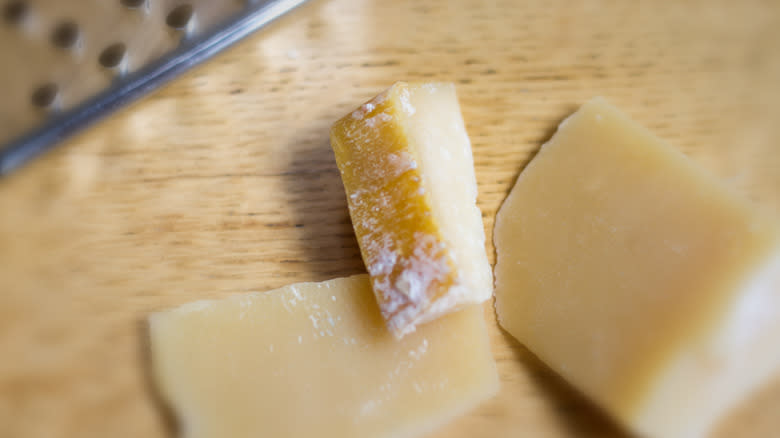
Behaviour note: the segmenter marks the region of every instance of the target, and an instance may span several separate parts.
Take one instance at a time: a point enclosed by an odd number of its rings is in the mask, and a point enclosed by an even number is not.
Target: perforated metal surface
[[[306,0],[249,1],[245,0],[88,0],[3,0],[0,30],[0,146],[0,174],[7,172],[48,147],[62,137],[92,122],[107,112],[154,88],[190,66],[203,60]]]

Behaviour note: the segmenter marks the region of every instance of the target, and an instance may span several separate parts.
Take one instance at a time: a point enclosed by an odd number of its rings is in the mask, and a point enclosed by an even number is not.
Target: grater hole
[[[2,12],[3,18],[7,23],[12,24],[17,24],[22,22],[29,14],[30,10],[29,6],[26,1],[18,0],[6,3],[4,7]]]
[[[99,56],[99,62],[103,67],[110,68],[116,68],[121,64],[126,55],[127,50],[125,43],[115,43],[105,48]]]
[[[146,4],[147,0],[120,0],[120,3],[124,6],[131,9],[135,9],[140,8]]]
[[[57,47],[64,49],[68,49],[74,47],[77,43],[79,39],[79,33],[80,33],[78,25],[72,21],[66,21],[59,24],[54,30],[51,35],[51,43]]]
[[[31,101],[34,106],[44,109],[53,107],[59,95],[59,87],[53,83],[48,83],[41,86],[34,91],[31,97]]]
[[[193,7],[189,4],[182,4],[173,9],[166,17],[166,24],[173,29],[182,30],[188,26],[193,19],[194,11]]]

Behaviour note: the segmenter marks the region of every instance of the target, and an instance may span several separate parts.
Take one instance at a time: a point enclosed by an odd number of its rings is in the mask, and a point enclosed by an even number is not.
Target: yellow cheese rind
[[[498,382],[481,307],[474,306],[431,323],[399,341],[387,331],[365,274],[323,282],[298,284],[267,292],[239,295],[222,300],[197,302],[151,316],[150,325],[153,372],[158,388],[179,417],[184,436],[192,438],[307,437],[368,437],[389,438],[418,436],[478,404],[496,392]]]
[[[780,327],[770,321],[780,320],[778,266],[770,262],[780,250],[776,223],[757,214],[747,202],[724,188],[692,162],[601,99],[592,100],[561,124],[555,135],[524,170],[497,215],[494,238],[497,251],[496,280],[496,306],[500,324],[561,375],[573,383],[624,424],[646,436],[669,437],[703,436],[718,418],[780,369],[780,353],[755,326],[780,337]],[[757,302],[762,310],[745,318],[734,313]],[[739,331],[743,337],[737,346],[724,341]]]
[[[485,301],[492,295],[492,276],[484,249],[484,233],[480,212],[476,205],[476,184],[470,147],[452,84],[429,84],[413,85],[399,83],[335,123],[331,131],[331,142],[344,185],[354,228],[379,306],[390,330],[398,336],[413,331],[416,325],[469,304]]]

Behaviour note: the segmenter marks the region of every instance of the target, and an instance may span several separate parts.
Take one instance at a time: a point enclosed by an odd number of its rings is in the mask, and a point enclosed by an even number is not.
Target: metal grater
[[[0,175],[6,174],[54,145],[61,140],[111,112],[153,90],[193,66],[205,60],[307,0],[72,0],[0,0],[2,6],[0,28],[0,90]]]

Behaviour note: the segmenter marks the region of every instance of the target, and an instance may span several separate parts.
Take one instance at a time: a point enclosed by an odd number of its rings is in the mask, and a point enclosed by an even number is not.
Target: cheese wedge
[[[480,211],[476,205],[477,188],[469,139],[465,130],[453,84],[397,84],[335,123],[331,131],[331,142],[346,191],[351,218],[379,306],[390,330],[399,337],[414,330],[415,326],[468,304],[483,302],[492,296],[492,277],[484,246],[484,231]]]
[[[474,306],[431,323],[399,341],[387,331],[376,304],[366,274],[319,283],[302,283],[267,292],[239,295],[218,301],[201,301],[150,316],[153,373],[159,390],[178,416],[183,436],[191,438],[322,437],[344,438],[355,437],[415,437],[468,410],[495,393],[498,386],[497,372],[491,353],[481,306]]]
[[[493,239],[497,250],[496,283],[496,306],[500,324],[552,368],[601,405],[618,420],[644,437],[706,437],[715,423],[780,371],[780,238],[775,222],[761,216],[744,200],[725,189],[691,161],[601,99],[593,99],[560,125],[557,132],[525,169],[498,213]]]

